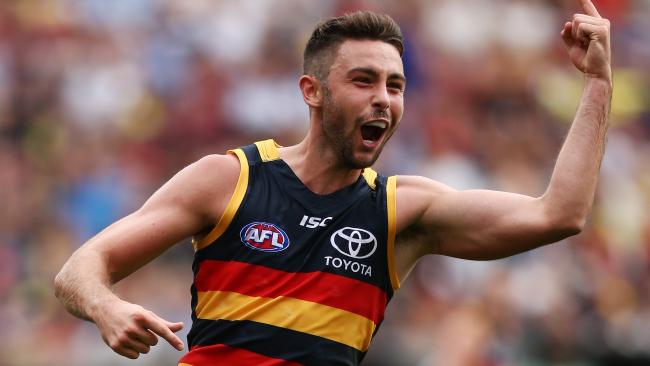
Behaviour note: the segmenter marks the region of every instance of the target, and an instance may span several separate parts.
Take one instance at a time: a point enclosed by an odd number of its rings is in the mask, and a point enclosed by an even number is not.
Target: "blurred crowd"
[[[399,22],[406,37],[405,70],[408,81],[403,122],[375,168],[383,174],[418,174],[434,178],[458,189],[487,188],[536,195],[543,193],[579,98],[584,79],[569,62],[559,35],[563,23],[579,10],[578,0],[406,0],[398,1],[218,0],[1,0],[0,5],[0,297],[0,365],[173,365],[181,355],[163,342],[135,362],[119,357],[103,344],[95,326],[68,315],[53,296],[52,279],[70,254],[92,235],[137,207],[175,172],[204,155],[271,137],[284,146],[298,142],[308,127],[308,113],[297,88],[303,46],[317,21],[352,10],[367,9],[388,13]],[[650,365],[650,2],[646,0],[594,0],[602,15],[612,20],[615,85],[611,128],[596,201],[587,228],[579,235],[559,243],[499,261],[477,262],[428,256],[419,263],[396,296],[363,365],[481,365]],[[191,245],[183,242],[115,287],[120,295],[174,321],[190,322]]]

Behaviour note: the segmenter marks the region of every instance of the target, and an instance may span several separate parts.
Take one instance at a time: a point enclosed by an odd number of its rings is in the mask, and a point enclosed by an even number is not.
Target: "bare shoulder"
[[[238,178],[240,170],[240,163],[236,156],[229,154],[224,155],[212,154],[203,157],[185,168],[189,177],[195,182],[198,187],[207,186],[214,190],[214,184],[219,187],[232,185],[233,189]]]
[[[160,204],[171,204],[177,207],[183,207],[203,217],[207,221],[218,219],[225,208],[230,197],[236,186],[240,170],[240,163],[236,156],[212,154],[205,156],[182,169],[161,187],[144,205],[143,209]]]
[[[420,176],[397,176],[396,199],[397,229],[398,233],[420,220],[425,213],[431,208],[432,203],[437,201],[445,195],[456,191],[444,184],[428,178]]]

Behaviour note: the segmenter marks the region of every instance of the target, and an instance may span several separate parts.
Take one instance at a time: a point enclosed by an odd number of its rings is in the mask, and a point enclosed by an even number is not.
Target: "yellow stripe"
[[[387,179],[387,200],[388,222],[388,246],[387,250],[388,260],[388,265],[391,283],[394,290],[397,290],[400,286],[400,282],[395,267],[394,251],[396,234],[396,188],[397,184],[396,180],[396,176],[392,176]]]
[[[234,292],[220,291],[209,291],[207,292],[198,292],[198,302],[196,308],[197,318],[213,320],[221,319],[234,321],[245,320],[263,323],[317,336],[341,343],[362,351],[366,351],[368,347],[376,325],[369,319],[357,314],[333,307],[312,302],[288,297],[269,298],[248,296]]]
[[[180,363],[176,366],[193,366],[190,364],[184,363]]]
[[[240,164],[240,171],[234,192],[215,228],[202,239],[193,243],[195,250],[203,249],[216,240],[222,235],[230,224],[234,216],[242,202],[246,192],[248,184],[249,172],[249,167],[245,153],[240,149],[228,150],[228,152],[233,153],[238,157]]]
[[[255,142],[261,157],[264,162],[275,160],[280,158],[278,147],[279,147],[272,138],[267,140]]]
[[[362,174],[370,188],[374,190],[376,189],[376,182],[377,172],[370,168],[365,168]]]

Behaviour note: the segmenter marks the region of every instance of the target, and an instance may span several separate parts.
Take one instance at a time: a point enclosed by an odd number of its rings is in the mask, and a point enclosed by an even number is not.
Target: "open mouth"
[[[384,121],[374,121],[361,126],[361,130],[362,140],[370,142],[374,142],[378,141],[382,137],[388,126],[388,124]]]

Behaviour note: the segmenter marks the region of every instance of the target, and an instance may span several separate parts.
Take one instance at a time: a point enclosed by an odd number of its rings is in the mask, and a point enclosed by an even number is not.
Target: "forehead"
[[[403,74],[403,67],[402,60],[397,49],[392,45],[383,41],[371,40],[346,40],[340,46],[331,67],[330,73],[345,73],[350,69],[361,67],[374,69],[380,73],[384,73],[391,74],[396,73]]]

